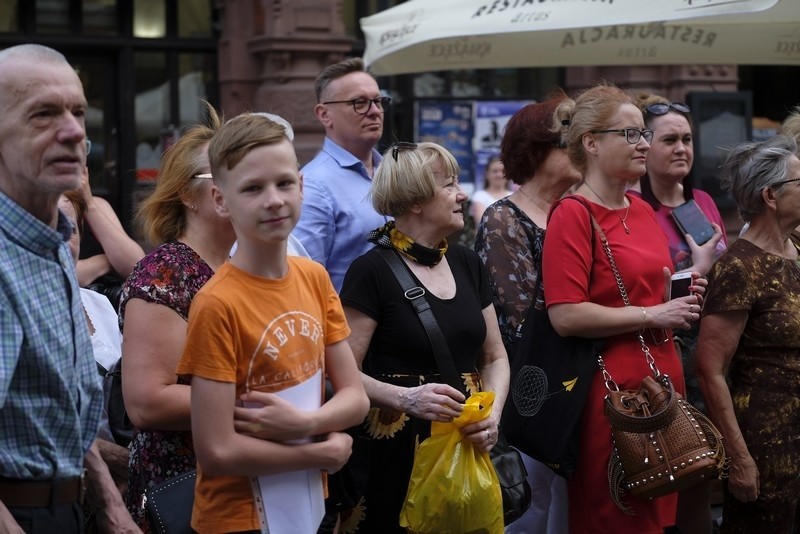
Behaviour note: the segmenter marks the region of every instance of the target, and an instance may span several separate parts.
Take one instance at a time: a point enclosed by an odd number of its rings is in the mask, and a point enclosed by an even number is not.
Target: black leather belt
[[[34,481],[4,478],[0,478],[0,500],[6,507],[17,508],[38,508],[64,505],[83,502],[84,488],[83,477],[72,478],[49,481]]]

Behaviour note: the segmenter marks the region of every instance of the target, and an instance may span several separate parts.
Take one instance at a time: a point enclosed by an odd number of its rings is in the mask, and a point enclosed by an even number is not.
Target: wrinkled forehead
[[[3,62],[0,66],[4,74],[0,83],[0,105],[10,110],[20,106],[26,107],[41,104],[75,107],[86,106],[86,100],[81,82],[76,72],[67,64],[59,62],[47,61],[34,63],[14,59]]]

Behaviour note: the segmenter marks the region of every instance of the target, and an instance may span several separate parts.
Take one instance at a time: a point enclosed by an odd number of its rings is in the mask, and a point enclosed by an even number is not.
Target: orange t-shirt
[[[236,383],[236,398],[250,389],[273,393],[303,382],[320,370],[324,373],[324,355],[326,346],[346,339],[350,332],[338,297],[327,273],[321,265],[307,258],[288,257],[289,269],[286,277],[276,280],[254,276],[226,262],[195,297],[190,312],[185,350],[176,371],[179,375],[200,377],[216,381]],[[207,533],[258,530],[260,526],[249,477],[204,476],[199,466],[191,526],[198,532]]]

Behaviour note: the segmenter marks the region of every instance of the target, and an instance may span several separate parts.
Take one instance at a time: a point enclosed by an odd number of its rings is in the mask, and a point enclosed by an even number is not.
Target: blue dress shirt
[[[321,152],[302,169],[304,180],[304,197],[301,217],[293,233],[301,242],[311,257],[325,266],[336,290],[340,291],[347,270],[353,260],[371,249],[374,245],[365,239],[368,232],[384,225],[388,218],[377,213],[372,206],[370,195],[371,178],[360,160],[326,136]],[[382,158],[379,152],[373,148],[373,164],[376,169]]]

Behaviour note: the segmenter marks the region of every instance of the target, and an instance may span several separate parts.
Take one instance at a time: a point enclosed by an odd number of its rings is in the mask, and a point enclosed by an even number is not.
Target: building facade
[[[184,127],[201,119],[200,99],[207,100],[229,117],[246,110],[278,112],[294,125],[299,162],[311,160],[321,145],[323,130],[314,117],[313,79],[326,64],[364,52],[358,19],[396,4],[399,0],[0,0],[0,48],[28,42],[42,43],[62,51],[79,72],[88,96],[87,130],[94,144],[89,160],[92,188],[111,202],[130,231],[133,207],[152,187],[161,154]],[[558,86],[570,92],[607,79],[628,90],[653,90],[675,101],[684,101],[693,93],[742,93],[752,100],[751,114],[779,122],[800,99],[792,89],[800,79],[800,69],[793,67],[740,67],[730,65],[632,66],[618,67],[587,67],[453,71],[384,77],[378,82],[394,100],[386,119],[384,146],[397,139],[410,140],[416,136],[415,107],[429,101],[513,101],[541,99]]]

